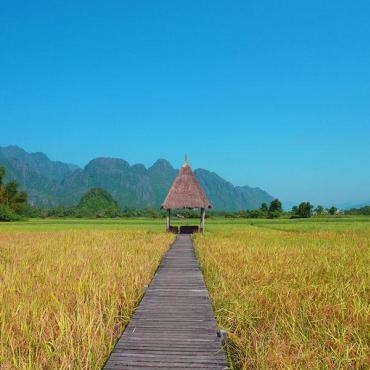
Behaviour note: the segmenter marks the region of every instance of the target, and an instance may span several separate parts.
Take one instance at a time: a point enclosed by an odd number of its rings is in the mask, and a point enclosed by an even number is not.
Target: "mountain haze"
[[[167,193],[178,172],[166,159],[158,159],[149,169],[141,164],[131,165],[123,159],[102,157],[91,160],[83,169],[75,165],[51,160],[43,153],[29,153],[16,146],[0,147],[0,165],[6,167],[7,180],[14,179],[28,192],[31,204],[42,207],[65,206],[72,206],[77,204],[83,195],[93,188],[101,188],[109,192],[121,207],[138,208],[159,208]],[[273,197],[266,192],[258,188],[235,186],[214,173],[203,169],[196,169],[194,173],[203,187],[214,209],[232,211],[255,208],[259,207],[262,202],[270,202]]]

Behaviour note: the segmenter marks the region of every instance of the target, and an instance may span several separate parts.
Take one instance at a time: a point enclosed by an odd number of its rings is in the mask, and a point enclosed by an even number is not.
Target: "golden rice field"
[[[196,248],[219,326],[228,330],[227,354],[231,369],[369,369],[370,316],[369,301],[370,219],[360,218],[314,219],[305,221],[281,220],[208,220],[206,237],[196,236]],[[99,369],[105,361],[122,330],[129,320],[173,236],[163,233],[163,220],[40,220],[0,225],[0,369]]]
[[[197,250],[218,323],[228,331],[227,353],[232,369],[369,369],[370,312],[369,307],[369,271],[370,223],[357,224],[293,223],[285,222],[281,224],[273,223],[227,228],[216,227],[203,238],[198,236],[196,240]]]
[[[102,366],[121,331],[128,321],[144,290],[144,286],[149,283],[162,255],[168,247],[173,236],[162,233],[150,233],[145,231],[73,230],[63,231],[0,231],[0,369],[98,369]]]

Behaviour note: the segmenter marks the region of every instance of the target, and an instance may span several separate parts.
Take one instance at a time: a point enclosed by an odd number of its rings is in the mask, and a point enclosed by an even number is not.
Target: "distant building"
[[[204,232],[205,222],[205,208],[212,208],[211,204],[208,200],[204,191],[195,176],[186,158],[185,160],[161,207],[163,209],[167,209],[167,222],[166,231],[190,233],[197,231]],[[185,208],[192,209],[196,208],[200,209],[200,226],[181,226],[180,230],[176,227],[171,226],[171,209],[180,209]]]

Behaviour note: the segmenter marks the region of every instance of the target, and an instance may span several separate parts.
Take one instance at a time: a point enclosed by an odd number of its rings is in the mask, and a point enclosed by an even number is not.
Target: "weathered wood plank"
[[[220,339],[217,335],[217,326],[202,275],[195,256],[191,235],[178,235],[175,242],[164,257],[154,277],[134,315],[116,345],[104,367],[105,370],[130,369],[187,369],[191,368],[206,369],[228,369]]]

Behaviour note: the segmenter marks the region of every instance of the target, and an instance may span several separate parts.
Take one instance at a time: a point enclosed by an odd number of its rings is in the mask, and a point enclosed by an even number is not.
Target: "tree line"
[[[291,211],[285,211],[283,210],[281,201],[278,199],[274,199],[270,204],[262,203],[261,207],[257,209],[247,210],[242,210],[238,212],[233,212],[223,213],[224,216],[228,218],[268,218],[272,219],[281,217],[300,218],[309,218],[313,216],[330,215],[335,215],[343,212],[339,211],[334,205],[329,208],[325,208],[320,205],[316,206],[312,205],[309,201],[302,202],[292,207]]]
[[[163,210],[152,208],[141,209],[121,208],[113,198],[111,194],[104,190],[99,188],[91,189],[84,195],[76,206],[68,207],[39,208],[30,206],[27,202],[27,192],[19,190],[19,186],[16,181],[10,181],[5,183],[4,179],[5,175],[5,169],[0,166],[0,221],[12,221],[19,220],[23,218],[62,218],[66,217],[75,218],[126,218],[137,217],[164,218],[167,213]],[[206,214],[206,217],[245,218],[268,218],[272,219],[281,217],[300,218],[308,218],[313,216],[330,215],[334,215],[341,213],[352,215],[370,215],[370,206],[359,208],[341,212],[334,206],[325,209],[322,205],[315,206],[306,201],[292,207],[292,211],[284,211],[280,199],[274,199],[269,204],[265,203],[261,204],[260,208],[249,210],[241,210],[236,212],[210,211]],[[195,218],[199,217],[199,211],[191,209],[175,210],[172,216],[180,218]]]
[[[135,218],[139,217],[156,218],[166,218],[166,211],[155,208],[148,208],[140,209],[112,207],[111,206],[97,209],[93,207],[81,207],[78,205],[74,207],[36,208],[32,208],[28,217],[33,217],[46,218],[50,217],[55,218],[59,217],[84,218]],[[206,214],[207,218],[213,217],[236,218],[260,218],[273,219],[281,217],[290,218],[308,218],[313,216],[336,215],[340,213],[336,207],[325,208],[319,205],[315,207],[309,202],[304,202],[292,207],[292,211],[283,211],[282,204],[279,199],[274,199],[270,204],[263,203],[259,209],[243,210],[232,212],[209,210]],[[172,212],[173,217],[180,218],[199,218],[199,210],[187,209],[179,209]],[[356,214],[345,211],[344,214]]]

